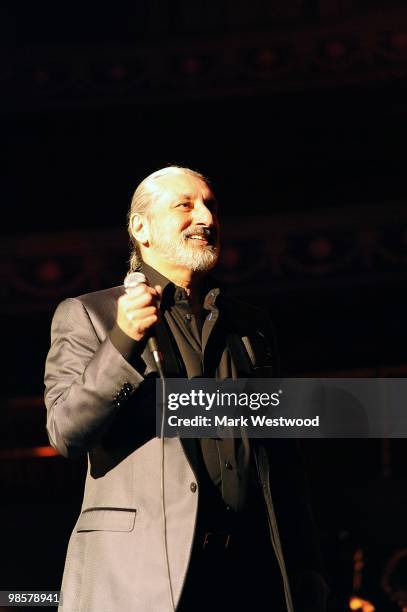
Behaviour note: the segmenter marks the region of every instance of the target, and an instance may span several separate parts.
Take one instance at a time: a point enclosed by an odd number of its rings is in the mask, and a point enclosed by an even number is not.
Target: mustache
[[[198,235],[203,237],[211,243],[216,243],[219,237],[219,233],[216,227],[198,227],[200,228],[186,230],[184,234],[185,239],[193,235]]]

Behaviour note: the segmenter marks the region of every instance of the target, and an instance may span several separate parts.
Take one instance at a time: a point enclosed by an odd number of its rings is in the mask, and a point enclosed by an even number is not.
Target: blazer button
[[[190,488],[191,492],[195,493],[197,489],[197,484],[194,482],[193,481],[190,485]]]

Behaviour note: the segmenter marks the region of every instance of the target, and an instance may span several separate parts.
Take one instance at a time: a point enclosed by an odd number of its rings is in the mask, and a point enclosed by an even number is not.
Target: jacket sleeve
[[[145,378],[131,366],[114,346],[108,336],[100,342],[87,312],[81,301],[75,298],[71,298],[62,302],[58,307],[53,318],[51,329],[51,346],[47,357],[45,371],[45,402],[47,410],[47,431],[52,446],[65,456],[74,456],[85,452],[97,444],[106,431],[121,407],[138,388]]]

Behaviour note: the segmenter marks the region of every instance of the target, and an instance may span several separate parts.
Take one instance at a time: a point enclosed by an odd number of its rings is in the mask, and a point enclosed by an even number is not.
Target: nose
[[[193,217],[195,225],[201,225],[209,227],[213,226],[217,224],[217,219],[216,214],[207,207],[203,201],[200,201],[195,204],[193,211]]]

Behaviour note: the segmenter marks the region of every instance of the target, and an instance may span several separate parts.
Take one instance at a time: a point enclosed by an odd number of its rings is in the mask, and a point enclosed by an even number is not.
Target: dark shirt
[[[163,291],[160,307],[161,315],[169,329],[171,337],[175,340],[174,347],[181,369],[188,378],[204,376],[209,377],[216,376],[216,367],[213,363],[204,373],[203,352],[219,316],[219,308],[215,305],[220,292],[219,287],[207,277],[202,285],[201,296],[202,307],[199,313],[193,314],[185,289],[175,285],[151,266],[143,263],[143,271],[150,286],[160,285]],[[201,438],[197,449],[200,467],[200,477],[201,499],[211,499],[212,503],[208,503],[205,513],[206,519],[210,526],[220,528],[225,520],[229,522],[229,518],[223,518],[224,512],[242,510],[245,501],[248,463],[247,457],[248,449],[239,439],[228,438],[224,439]],[[111,335],[112,342],[125,358],[134,365],[140,367],[140,355],[146,343],[134,341],[116,326]],[[212,491],[215,484],[216,492]]]

